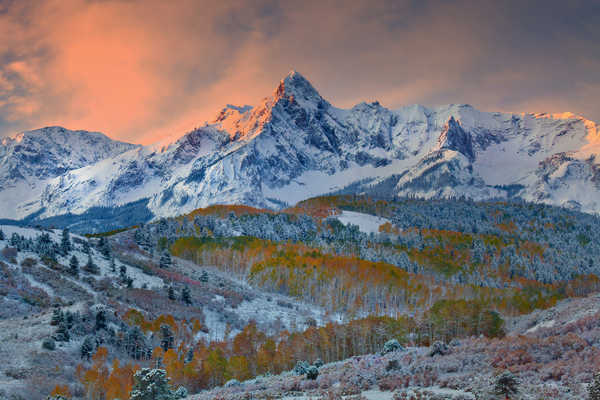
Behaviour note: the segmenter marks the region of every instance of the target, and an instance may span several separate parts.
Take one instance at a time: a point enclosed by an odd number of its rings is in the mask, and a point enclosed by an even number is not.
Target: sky
[[[422,0],[391,1],[265,0],[247,1],[123,0],[0,0],[0,137],[26,130],[52,125],[103,132],[116,139],[146,144],[182,134],[213,119],[225,104],[252,105],[271,94],[281,79],[292,69],[299,71],[334,105],[347,108],[359,102],[377,100],[389,109],[415,103],[432,106],[453,103],[467,103],[486,111],[543,112],[570,111],[600,123],[600,1]]]

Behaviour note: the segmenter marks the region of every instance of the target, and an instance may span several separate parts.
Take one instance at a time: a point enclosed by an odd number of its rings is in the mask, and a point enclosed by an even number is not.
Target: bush
[[[494,392],[499,395],[502,395],[507,397],[511,395],[515,395],[518,393],[518,389],[519,381],[510,371],[506,370],[497,376],[495,380],[494,387]]]
[[[173,394],[173,395],[175,399],[183,399],[187,397],[188,396],[188,392],[186,388],[182,386],[181,386],[177,388]]]
[[[315,360],[313,364],[315,367],[320,368],[324,365],[324,362],[319,358]]]
[[[381,352],[381,354],[385,354],[396,351],[403,350],[403,346],[395,339],[390,339],[392,340],[389,340],[385,343]]]
[[[437,341],[432,344],[429,356],[433,357],[434,356],[438,354],[443,356],[449,354],[450,350],[448,346],[444,343],[440,341]]]
[[[387,363],[386,367],[386,371],[391,371],[400,369],[400,366],[398,360],[391,360]]]
[[[30,267],[37,265],[37,259],[31,258],[32,257],[27,257],[21,261],[21,266]]]
[[[307,379],[312,380],[316,380],[319,374],[318,368],[315,366],[310,366],[306,371],[306,375]]]
[[[234,379],[230,379],[232,380],[227,381],[225,385],[225,387],[236,387],[241,385],[241,384],[238,380]]]
[[[600,400],[600,372],[598,372],[594,374],[593,380],[588,388],[589,400]]]
[[[187,390],[181,387],[174,391],[172,391],[165,370],[159,369],[142,368],[134,374],[134,385],[130,395],[130,400],[175,400],[183,398],[187,395]]]
[[[9,247],[5,247],[1,252],[2,256],[7,260],[12,260],[16,259],[18,252],[16,248]]]
[[[298,361],[295,366],[293,370],[294,373],[299,376],[304,375],[306,374],[309,367],[309,364],[305,361]]]
[[[55,350],[56,346],[55,341],[51,338],[46,338],[48,339],[44,339],[42,343],[42,348],[51,351]]]

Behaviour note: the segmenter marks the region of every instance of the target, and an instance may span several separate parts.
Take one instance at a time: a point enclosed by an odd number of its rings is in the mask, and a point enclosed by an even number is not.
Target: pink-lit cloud
[[[598,90],[600,86],[599,7],[591,2],[520,2],[418,1],[322,1],[284,2],[261,0],[248,2],[230,1],[80,0],[0,1],[0,112],[0,135],[47,125],[102,131],[118,139],[145,143],[177,136],[213,117],[224,104],[253,104],[272,92],[279,80],[293,67],[303,73],[331,103],[346,107],[360,101],[377,99],[389,108],[417,102],[433,105],[452,102],[467,103],[488,110],[541,111],[572,111],[600,121]]]

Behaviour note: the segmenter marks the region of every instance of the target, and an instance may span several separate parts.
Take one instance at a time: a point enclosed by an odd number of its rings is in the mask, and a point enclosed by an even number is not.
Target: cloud
[[[53,124],[80,129],[99,130],[119,139],[145,143],[180,134],[212,118],[225,103],[252,104],[269,94],[289,69],[298,69],[334,104],[347,107],[363,100],[377,99],[390,108],[416,102],[428,104],[470,103],[483,109],[526,111],[572,111],[600,121],[597,89],[600,85],[600,6],[583,1],[506,2],[480,1],[306,1],[301,3],[264,0],[242,3],[234,1],[136,1],[86,0],[0,1],[0,37],[9,38],[0,42],[0,135]]]

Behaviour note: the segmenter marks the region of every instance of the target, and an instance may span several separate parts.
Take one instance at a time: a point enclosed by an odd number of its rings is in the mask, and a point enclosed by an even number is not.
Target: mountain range
[[[323,98],[307,79],[293,70],[279,84],[273,93],[254,106],[225,106],[210,123],[185,134],[171,144],[145,146],[115,141],[100,133],[49,127],[21,133],[1,140],[0,151],[0,218],[39,220],[65,215],[84,215],[90,211],[134,204],[147,210],[150,218],[178,215],[213,204],[242,204],[266,208],[279,209],[310,197],[328,193],[363,193],[386,196],[447,197],[465,197],[479,200],[495,198],[516,199],[562,206],[593,213],[600,213],[600,130],[596,123],[570,113],[549,114],[482,112],[468,105],[456,104],[431,108],[413,104],[392,110],[376,102],[359,104],[349,109],[337,108]]]

